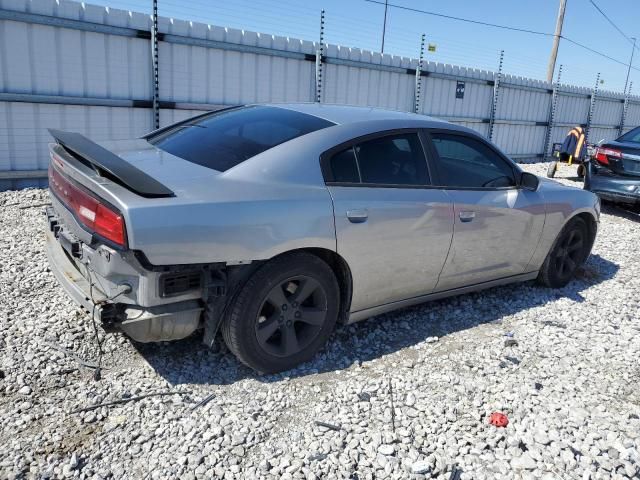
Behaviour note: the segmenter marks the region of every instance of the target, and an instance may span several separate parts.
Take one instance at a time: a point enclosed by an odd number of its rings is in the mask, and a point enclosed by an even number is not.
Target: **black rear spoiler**
[[[174,192],[153,178],[120,157],[109,151],[80,134],[52,129],[48,129],[49,132],[58,144],[97,168],[98,171],[106,172],[106,176],[143,197],[153,198],[174,196]]]

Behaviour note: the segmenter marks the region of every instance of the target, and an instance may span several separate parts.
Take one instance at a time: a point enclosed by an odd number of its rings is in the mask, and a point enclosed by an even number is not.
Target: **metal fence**
[[[227,105],[260,102],[320,102],[375,106],[432,115],[467,126],[492,139],[515,160],[534,161],[549,154],[552,142],[561,141],[569,127],[580,124],[588,129],[590,140],[611,139],[640,122],[640,97],[600,91],[594,78],[594,89],[540,81],[503,74],[499,59],[496,73],[326,44],[319,13],[320,30],[317,43],[60,0],[0,0],[0,189],[44,185],[48,161],[47,144],[50,140],[47,127],[80,132],[97,141],[130,138],[205,110]]]

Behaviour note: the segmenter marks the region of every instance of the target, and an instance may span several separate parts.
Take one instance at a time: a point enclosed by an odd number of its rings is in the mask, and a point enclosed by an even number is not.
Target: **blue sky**
[[[313,2],[292,0],[159,0],[159,15],[317,41],[320,11],[324,7],[326,18],[325,42],[380,52],[384,7],[364,0],[317,0]],[[406,11],[390,7],[388,11],[385,53],[418,57],[420,34],[426,33],[427,42],[436,44],[436,52],[427,54],[428,60],[493,70],[497,69],[500,49],[505,51],[505,72],[544,80],[553,38],[482,26]],[[495,0],[491,1],[461,0],[444,2],[432,0],[388,0],[393,4],[488,22],[545,32],[553,33],[559,0]],[[632,45],[586,0],[568,0],[563,35],[628,64]],[[599,87],[608,90],[623,91],[627,68],[561,39],[558,64],[564,64],[562,82],[591,87],[595,84],[596,73],[600,72],[604,81]],[[640,0],[594,0],[628,37],[639,37],[633,66],[640,69]],[[91,3],[146,12],[150,11],[151,0],[95,0]],[[632,69],[630,79],[634,82],[633,93],[640,93],[640,71]]]

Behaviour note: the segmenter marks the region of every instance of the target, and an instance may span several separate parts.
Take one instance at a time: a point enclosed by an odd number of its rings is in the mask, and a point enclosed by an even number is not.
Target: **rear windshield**
[[[247,106],[215,112],[178,123],[167,130],[146,138],[154,146],[193,163],[219,171],[225,171],[254,156],[282,143],[314,131],[334,125],[329,121],[309,115],[282,108],[266,106]]]
[[[623,135],[616,140],[620,142],[625,142],[640,143],[640,127],[637,127]]]

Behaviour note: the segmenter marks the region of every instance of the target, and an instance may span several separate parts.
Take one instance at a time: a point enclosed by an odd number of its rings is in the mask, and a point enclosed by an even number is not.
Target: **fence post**
[[[422,34],[421,39],[420,51],[418,64],[416,70],[415,82],[414,97],[414,113],[419,113],[420,104],[421,82],[421,71],[423,63],[424,52],[425,40],[425,34]]]
[[[152,78],[153,86],[152,84],[153,100],[153,123],[154,129],[158,129],[160,127],[159,116],[159,82],[158,59],[158,19],[157,0],[153,0],[152,28],[151,33],[152,65]]]
[[[488,137],[490,141],[493,141],[493,134],[494,130],[495,118],[496,113],[499,94],[499,90],[501,79],[503,63],[504,55],[504,50],[501,50],[499,60],[499,66],[496,78],[495,77],[494,84],[493,95],[490,113],[489,124],[489,133]]]
[[[319,103],[322,101],[322,96],[323,64],[322,62],[324,50],[324,31],[325,13],[324,9],[321,11],[320,28],[319,47],[316,51],[316,61],[315,65],[316,83],[316,90],[315,101]]]
[[[543,151],[543,160],[545,159],[549,151],[551,140],[553,124],[555,119],[555,113],[556,111],[562,71],[563,65],[561,64],[559,68],[556,81],[552,89],[552,96],[548,118],[548,122],[547,131],[545,137],[545,141]]]
[[[626,92],[625,95],[622,113],[621,116],[620,124],[619,129],[619,135],[617,136],[621,136],[623,133],[629,102],[631,90],[633,82],[629,82],[629,87]]]
[[[592,94],[591,95],[590,103],[586,127],[585,137],[585,141],[588,143],[595,105],[598,87],[600,80],[600,72],[597,73],[596,83]]]

